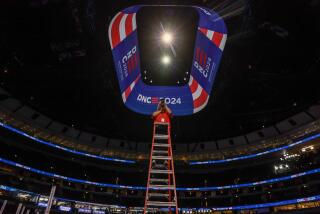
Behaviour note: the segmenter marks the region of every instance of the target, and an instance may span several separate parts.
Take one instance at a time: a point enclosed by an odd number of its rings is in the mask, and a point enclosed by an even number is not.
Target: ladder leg
[[[170,127],[168,127],[168,136],[169,134],[168,142],[170,145],[169,150],[170,148],[170,156],[172,157],[171,166],[172,172],[173,170],[172,176],[173,184],[175,188],[174,189],[174,200],[176,201],[175,208],[175,213],[178,214],[178,197],[176,191],[175,174],[174,168],[173,155],[172,149],[171,136]]]
[[[173,201],[171,200],[172,198],[171,192],[169,189],[169,201]],[[170,180],[171,178],[169,177],[171,177],[169,173],[168,177],[169,181],[168,183],[170,187],[171,181]],[[171,214],[171,207],[168,207],[169,211],[169,214]],[[169,169],[170,169],[170,168],[169,167]]]
[[[148,177],[145,200],[144,209],[144,214],[151,212],[157,212],[155,213],[163,212],[163,209],[159,210],[159,208],[167,209],[168,213],[172,214],[173,208],[176,214],[178,213],[177,197],[176,190],[175,178],[174,173],[174,165],[172,153],[171,137],[170,132],[170,123],[155,123],[153,130],[153,136],[151,150],[150,155]],[[155,208],[151,210],[149,208]]]
[[[149,163],[149,170],[148,175],[147,186],[145,199],[144,210],[144,214],[148,213],[147,212],[147,204],[149,188],[148,187],[150,180],[150,170],[152,166],[152,159],[153,147],[154,141],[155,129],[155,125],[153,128],[153,136],[151,149]]]
[[[168,186],[172,185],[171,184],[171,179],[170,181],[171,177],[169,173],[168,175]],[[169,196],[169,201],[171,201],[171,196],[172,198],[171,193],[171,192],[172,191],[168,190]],[[169,170],[171,170],[170,163],[170,159],[168,162],[168,166],[167,166]],[[169,214],[171,214],[171,207],[168,207],[169,211]],[[169,149],[168,147],[168,151],[169,153]]]

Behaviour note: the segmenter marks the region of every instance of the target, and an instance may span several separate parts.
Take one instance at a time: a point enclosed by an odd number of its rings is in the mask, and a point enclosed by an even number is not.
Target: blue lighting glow
[[[41,207],[47,207],[47,203],[42,202],[38,202],[38,204],[37,205]]]
[[[238,210],[255,209],[269,207],[279,206],[298,203],[305,202],[315,201],[320,199],[320,195],[315,195],[317,196],[313,196],[304,198],[294,199],[282,201],[274,202],[259,204],[248,205],[234,206],[228,207],[212,208],[212,210],[222,211],[223,210]]]
[[[68,212],[71,211],[71,207],[63,206],[59,206],[59,210],[62,211]]]
[[[275,202],[266,203],[247,205],[233,206],[225,207],[199,208],[180,208],[181,211],[200,210],[212,210],[216,211],[233,210],[243,210],[256,209],[270,207],[280,206],[292,204],[295,204],[303,202],[307,202],[316,201],[320,200],[320,195],[317,195],[309,197],[296,199],[287,200]]]
[[[91,209],[83,208],[79,208],[78,211],[80,213],[90,213],[93,211]]]
[[[118,162],[132,164],[136,162],[132,160],[127,160],[115,158],[113,158],[102,156],[95,155],[87,153],[74,150],[54,144],[50,142],[45,141],[32,136],[26,133],[4,123],[0,122],[0,126],[15,133],[23,136],[35,141],[36,142],[58,149],[68,152],[78,155],[94,158],[102,160]]]
[[[202,187],[190,187],[192,188],[184,187],[177,187],[176,190],[181,191],[205,191],[214,190],[229,189],[247,187],[256,186],[264,184],[275,183],[275,182],[284,181],[304,176],[309,175],[320,173],[320,168],[315,169],[287,176],[255,182],[249,183],[238,184],[222,186]],[[93,185],[103,187],[107,187],[120,189],[124,189],[145,190],[147,187],[139,186],[120,185],[114,184],[102,183],[89,181],[80,179],[72,178],[44,171],[23,165],[6,159],[0,158],[0,162],[13,166],[21,168],[39,174],[60,179],[66,180],[72,182]],[[151,188],[154,189],[158,189],[165,190],[169,188]]]
[[[6,129],[23,136],[33,140],[39,143],[58,149],[75,154],[88,157],[104,160],[108,161],[112,161],[132,164],[136,162],[133,160],[127,160],[107,157],[90,154],[83,152],[77,151],[64,147],[39,139],[28,134],[4,123],[0,122],[0,126]],[[193,161],[189,162],[190,165],[194,165],[215,164],[224,163],[234,161],[248,159],[257,157],[268,154],[286,149],[305,143],[309,141],[320,137],[320,133],[319,133],[306,138],[288,145],[258,153],[231,158],[220,160],[197,161]]]
[[[234,206],[224,207],[217,207],[207,208],[209,207],[203,208],[179,208],[179,210],[184,211],[199,210],[197,211],[204,210],[214,210],[218,211],[229,210],[243,210],[256,209],[270,207],[287,205],[291,204],[295,204],[304,202],[319,201],[320,199],[320,195],[317,195],[309,197],[294,199],[275,202],[257,204],[247,205]],[[22,192],[26,192],[35,195],[40,195],[38,194],[21,190],[15,188],[2,185],[0,185],[0,190],[10,191],[14,192],[18,191]],[[63,201],[76,202],[76,203],[81,201],[79,201],[61,198],[55,198]],[[91,209],[87,209],[79,208],[78,210],[79,212],[90,211],[91,214]],[[118,206],[121,208],[127,208],[123,206],[122,206]],[[81,202],[83,204],[87,202]]]
[[[247,155],[231,158],[221,160],[217,160],[199,161],[192,161],[188,163],[191,165],[197,165],[212,164],[216,164],[229,162],[234,161],[248,159],[257,157],[268,154],[272,153],[286,149],[305,143],[309,141],[320,137],[320,133],[319,133],[298,141],[288,145],[273,149],[261,152],[254,154]]]

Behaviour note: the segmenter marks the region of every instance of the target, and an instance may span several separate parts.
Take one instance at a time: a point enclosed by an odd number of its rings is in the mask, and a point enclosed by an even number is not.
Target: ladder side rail
[[[169,202],[172,202],[172,192],[169,187],[170,187],[171,183],[171,176],[172,175],[168,174],[168,188],[169,198]],[[168,150],[167,148],[168,152],[168,156],[170,157],[171,156],[172,158],[170,151],[170,125],[168,125],[167,130],[167,135],[169,136],[168,138],[168,142],[167,142],[169,145]],[[168,160],[168,164],[167,162],[168,166],[167,165],[168,169],[168,170],[172,170],[170,164],[171,166],[171,160]],[[173,213],[171,211],[171,209],[173,208],[169,207],[168,206],[169,214]]]
[[[174,190],[174,194],[175,208],[175,213],[178,214],[178,198],[176,190],[175,172],[174,169],[173,154],[172,150],[171,135],[170,128],[171,128],[169,124],[168,130],[169,128],[169,134],[168,132],[169,137],[168,139],[170,147],[169,146],[170,150],[169,149],[170,154],[168,154],[172,157],[171,166],[173,168],[171,168],[173,172],[172,174]]]
[[[171,139],[171,126],[170,122],[165,124],[161,123],[153,123],[153,135],[149,163],[148,179],[147,184],[145,201],[143,214],[147,214],[150,210],[148,209],[151,207],[168,207],[168,213],[172,214],[173,208],[176,214],[178,214],[178,198],[176,190],[176,184],[174,170],[174,166],[173,153]],[[167,174],[167,182],[164,184],[155,184],[151,183],[151,179],[157,180],[162,182],[166,178],[157,177],[159,173],[162,174]],[[150,197],[167,197],[167,201],[151,200]],[[166,151],[167,155],[154,155],[154,151]],[[163,150],[155,149],[160,146],[161,147],[168,147]],[[160,160],[162,166],[157,166],[157,161],[155,160]],[[167,142],[165,144],[158,142],[158,140],[163,140]],[[165,125],[167,127],[161,131],[161,125]],[[168,133],[166,135],[162,134],[164,130]],[[160,128],[159,130],[161,134],[158,134],[158,128]],[[165,138],[159,136],[166,136]],[[161,168],[167,168],[166,170]],[[156,173],[156,175],[152,174]],[[164,154],[163,152],[160,153]]]
[[[150,171],[152,167],[152,162],[153,146],[154,142],[155,130],[156,126],[154,123],[153,128],[153,133],[152,142],[150,155],[149,164],[148,176],[147,185],[145,200],[144,209],[144,214],[146,214],[147,210],[147,206],[148,196],[149,190],[150,174],[151,174]]]

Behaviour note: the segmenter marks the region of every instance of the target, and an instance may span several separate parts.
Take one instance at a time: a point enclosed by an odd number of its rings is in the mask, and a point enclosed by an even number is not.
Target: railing
[[[3,124],[5,123],[0,122],[0,127],[2,127],[15,133],[21,135],[34,141],[41,144],[52,147],[56,149],[62,150],[68,152],[78,155],[87,157],[94,158],[102,160],[118,162],[124,163],[131,164],[135,163],[135,161],[109,157],[101,156],[87,153],[80,151],[78,151],[61,146],[58,145],[47,141],[42,140],[36,137],[32,136],[13,127],[9,125]]]
[[[84,153],[93,154],[97,156],[112,157],[117,157],[117,159],[133,160],[146,159],[147,157],[146,155],[137,153],[124,152],[116,150],[108,149],[109,150],[98,148],[92,146],[81,144],[67,137],[62,136],[51,133],[49,133],[49,130],[45,130],[31,125],[26,121],[19,120],[15,118],[11,115],[3,111],[3,109],[0,109],[0,121],[5,124],[22,132],[23,133],[31,136],[44,141],[50,142],[69,149],[79,151],[83,151]]]
[[[286,200],[274,202],[246,205],[235,206],[221,207],[214,207],[208,208],[210,207],[200,208],[179,208],[179,210],[183,213],[189,213],[189,211],[205,212],[212,211],[238,210],[246,210],[263,208],[272,207],[282,206],[286,205],[302,203],[308,202],[319,201],[320,199],[320,195],[313,195],[315,196]],[[55,199],[60,201],[72,203],[79,205],[83,205],[87,210],[92,211],[89,207],[96,207],[101,209],[101,210],[113,208],[126,209],[134,209],[141,212],[144,209],[141,207],[130,207],[115,205],[102,204],[86,202],[69,199],[60,198],[56,197]],[[5,191],[12,192],[23,193],[38,197],[46,198],[48,196],[46,196],[31,192],[22,190],[8,186],[0,185],[0,190]],[[166,208],[162,209],[165,210]],[[77,208],[80,209],[82,208]]]
[[[8,165],[20,168],[39,174],[64,180],[71,182],[86,184],[102,187],[107,187],[121,189],[144,190],[147,188],[143,186],[122,185],[105,183],[89,181],[81,179],[73,178],[56,174],[54,173],[48,172],[30,167],[13,161],[7,160],[3,158],[0,158],[0,162]],[[285,181],[308,175],[319,174],[320,172],[320,168],[309,170],[308,171],[302,172],[288,176],[286,176],[265,180],[255,182],[239,184],[228,185],[222,186],[200,187],[177,187],[176,190],[179,191],[207,191],[214,190],[231,189],[247,187],[257,186],[265,184],[276,183],[276,182]],[[159,188],[162,190],[167,189],[164,187]],[[152,188],[155,189],[157,188]]]
[[[147,153],[142,153],[135,151],[134,153],[129,151],[109,150],[102,150],[80,144],[66,138],[49,134],[39,129],[17,120],[1,111],[0,112],[0,120],[4,121],[1,126],[9,130],[40,143],[79,155],[111,161],[126,163],[135,163],[135,160],[147,160]],[[183,153],[176,152],[175,156],[175,160],[185,161],[189,160],[191,165],[224,163],[237,160],[252,158],[282,150],[277,148],[289,148],[291,144],[296,145],[300,145],[298,144],[292,143],[293,139],[301,137],[320,130],[320,121],[315,121],[306,128],[301,130],[295,131],[291,134],[284,136],[280,136],[260,142],[256,145],[246,145],[246,147],[228,149],[216,151],[210,151],[210,153]],[[268,152],[259,152],[261,150],[272,147]]]
[[[291,148],[295,146],[303,144],[320,137],[320,133],[319,133],[306,138],[302,140],[297,141],[288,145],[272,149],[257,153],[248,155],[241,156],[230,158],[225,159],[221,160],[216,160],[198,161],[192,161],[188,163],[191,165],[197,165],[214,164],[225,163],[233,161],[243,160],[257,157],[268,154]]]

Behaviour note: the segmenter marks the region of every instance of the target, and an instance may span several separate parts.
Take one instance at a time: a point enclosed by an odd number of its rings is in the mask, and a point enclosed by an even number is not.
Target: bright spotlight
[[[162,57],[162,63],[167,65],[168,64],[169,64],[171,60],[169,56],[166,55]]]
[[[164,32],[162,36],[162,40],[163,42],[168,44],[172,42],[173,38],[172,34],[167,32]]]

